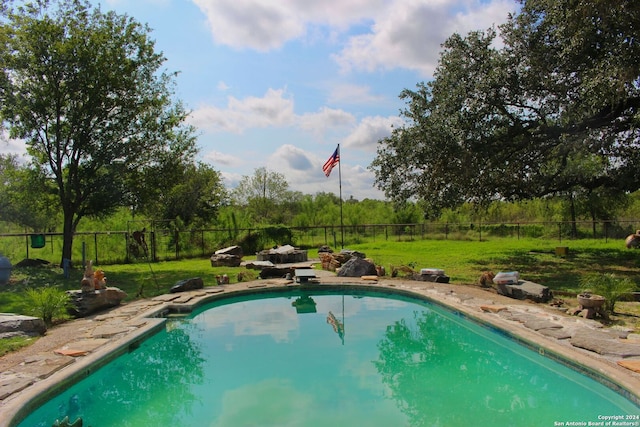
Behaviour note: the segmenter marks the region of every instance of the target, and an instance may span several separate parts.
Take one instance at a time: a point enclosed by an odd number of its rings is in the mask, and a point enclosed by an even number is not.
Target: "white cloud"
[[[5,130],[0,131],[0,154],[7,155],[17,155],[19,158],[27,155],[26,145],[24,140],[16,139],[11,139]]]
[[[355,123],[355,117],[350,113],[340,109],[334,109],[326,107],[322,107],[318,112],[312,113],[307,113],[299,116],[297,122],[299,127],[304,130],[311,131],[316,134],[321,134],[335,128],[349,126]]]
[[[241,49],[246,48],[264,51],[280,48],[287,41],[305,36],[309,33],[314,33],[318,26],[328,26],[332,28],[345,29],[354,24],[370,18],[371,14],[382,8],[386,0],[326,0],[322,1],[292,0],[266,1],[258,0],[192,0],[207,17],[207,21],[214,40],[218,43]]]
[[[340,39],[339,34],[348,37],[341,51],[332,57],[345,72],[353,70],[370,72],[395,68],[405,68],[419,71],[423,76],[430,76],[436,67],[442,43],[454,32],[465,34],[472,30],[483,30],[506,20],[507,13],[517,8],[512,0],[495,0],[487,2],[479,0],[330,0],[311,2],[304,0],[286,0],[267,2],[260,0],[192,0],[205,15],[214,40],[218,43],[240,49],[254,49],[262,52],[281,48],[287,41],[304,38],[314,41],[323,38],[330,38],[333,42]]]
[[[206,131],[220,131],[241,134],[250,129],[271,127],[278,128],[297,127],[318,136],[339,128],[347,128],[353,125],[356,120],[352,114],[340,109],[322,107],[319,111],[298,115],[294,114],[294,101],[287,97],[284,90],[269,89],[263,97],[249,97],[242,99],[229,96],[226,108],[214,106],[204,106],[192,112],[189,119],[190,124]]]
[[[218,151],[210,151],[203,155],[203,159],[208,162],[228,166],[236,166],[242,163],[241,159],[228,154],[223,153]]]
[[[366,151],[375,152],[378,141],[383,138],[388,137],[391,133],[394,127],[402,127],[403,121],[400,117],[394,116],[384,117],[377,116],[373,117],[365,117],[353,131],[353,132],[344,139],[344,146],[356,149],[361,149]]]
[[[303,150],[295,146],[288,144],[279,147],[272,157],[278,159],[278,163],[274,164],[286,164],[293,170],[306,172],[313,168],[313,164],[307,153]]]
[[[366,85],[344,84],[333,85],[330,91],[328,102],[331,103],[339,103],[355,105],[356,104],[367,104],[379,102],[384,100],[384,96],[375,95],[371,93],[371,87]]]
[[[394,2],[389,8],[387,13],[379,17],[372,26],[369,33],[352,36],[340,53],[333,57],[345,72],[356,70],[371,72],[381,69],[404,68],[416,70],[425,76],[431,76],[437,65],[442,43],[454,32],[465,34],[473,30],[483,30],[506,20],[507,14],[515,8],[514,2],[507,0],[497,0],[491,3],[476,1],[442,1],[405,0]]]
[[[198,128],[214,131],[225,131],[235,133],[241,133],[248,128],[260,128],[276,126],[286,126],[292,123],[294,116],[293,112],[294,104],[293,100],[285,97],[285,91],[269,89],[263,97],[248,97],[241,100],[234,97],[229,97],[226,109],[213,106],[206,106],[192,111],[189,122]]]
[[[328,179],[322,171],[322,166],[332,152],[335,147],[326,147],[326,156],[314,154],[293,147],[283,146],[269,157],[268,164],[278,165],[278,172],[285,174],[291,190],[313,195],[319,192],[331,192],[339,194],[338,168],[334,169]],[[374,175],[363,165],[357,164],[364,161],[360,151],[341,147],[341,162],[340,166],[342,181],[343,198],[347,199],[352,196],[360,199],[369,198],[382,199],[382,193],[373,187]],[[295,162],[304,159],[304,163],[309,162],[308,169],[299,168]]]

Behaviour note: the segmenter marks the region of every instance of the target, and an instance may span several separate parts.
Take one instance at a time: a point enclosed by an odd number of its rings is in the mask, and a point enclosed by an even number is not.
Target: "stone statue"
[[[98,270],[94,271],[91,259],[87,264],[83,277],[81,281],[81,291],[86,293],[91,292],[95,290],[102,290],[107,288],[106,283],[106,278],[103,270]]]

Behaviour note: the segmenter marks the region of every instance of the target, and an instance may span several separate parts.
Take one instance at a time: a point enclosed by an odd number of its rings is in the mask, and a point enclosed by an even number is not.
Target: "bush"
[[[615,303],[620,300],[623,296],[632,292],[636,289],[635,283],[627,278],[620,278],[612,273],[603,273],[599,274],[589,274],[580,279],[580,284],[584,290],[606,297],[605,308],[609,312],[614,313]]]
[[[26,291],[26,295],[30,309],[30,314],[42,318],[47,325],[51,325],[53,320],[64,319],[68,317],[67,309],[69,308],[71,303],[69,295],[65,291],[53,286],[47,286],[40,288],[31,288]]]

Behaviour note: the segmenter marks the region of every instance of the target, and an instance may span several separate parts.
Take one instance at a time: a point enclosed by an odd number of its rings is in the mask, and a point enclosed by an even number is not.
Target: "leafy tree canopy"
[[[11,222],[36,231],[44,231],[50,228],[54,228],[59,218],[57,214],[59,210],[58,200],[55,195],[55,190],[51,185],[45,174],[42,170],[30,168],[20,163],[16,155],[0,155],[0,221]]]
[[[158,163],[171,152],[173,157],[192,158],[195,152],[193,130],[183,124],[187,114],[181,104],[173,100],[173,74],[163,70],[164,57],[156,52],[147,27],[128,17],[94,8],[85,0],[59,0],[58,2],[42,1],[26,3],[7,12],[7,21],[2,26],[4,46],[4,73],[1,114],[11,136],[25,141],[34,166],[45,171],[55,185],[63,217],[63,258],[70,258],[74,230],[82,217],[108,214],[116,207],[130,203],[130,180],[143,175],[144,169]]]
[[[445,208],[458,206],[464,202],[486,203],[492,200],[526,199],[581,190],[590,194],[599,189],[618,194],[640,188],[640,143],[638,107],[640,103],[640,45],[639,41],[640,3],[633,0],[526,0],[521,3],[521,10],[500,27],[500,41],[494,29],[469,33],[464,37],[454,33],[444,44],[439,64],[432,81],[418,84],[416,90],[404,90],[400,95],[408,104],[403,114],[407,124],[379,142],[377,155],[370,167],[375,173],[377,185],[395,202],[413,199],[420,202],[428,216],[436,216]]]
[[[232,194],[232,199],[236,204],[247,208],[250,212],[254,221],[265,223],[279,223],[279,213],[276,209],[282,206],[295,196],[289,190],[289,184],[283,174],[271,171],[264,167],[254,169],[254,174],[251,176],[243,176],[239,184],[234,190]]]

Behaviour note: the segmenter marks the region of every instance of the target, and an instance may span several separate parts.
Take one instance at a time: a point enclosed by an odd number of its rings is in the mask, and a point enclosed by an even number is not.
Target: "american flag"
[[[326,176],[327,177],[329,177],[332,170],[339,162],[340,161],[339,148],[339,144],[338,146],[334,152],[331,156],[324,164],[322,169]]]

